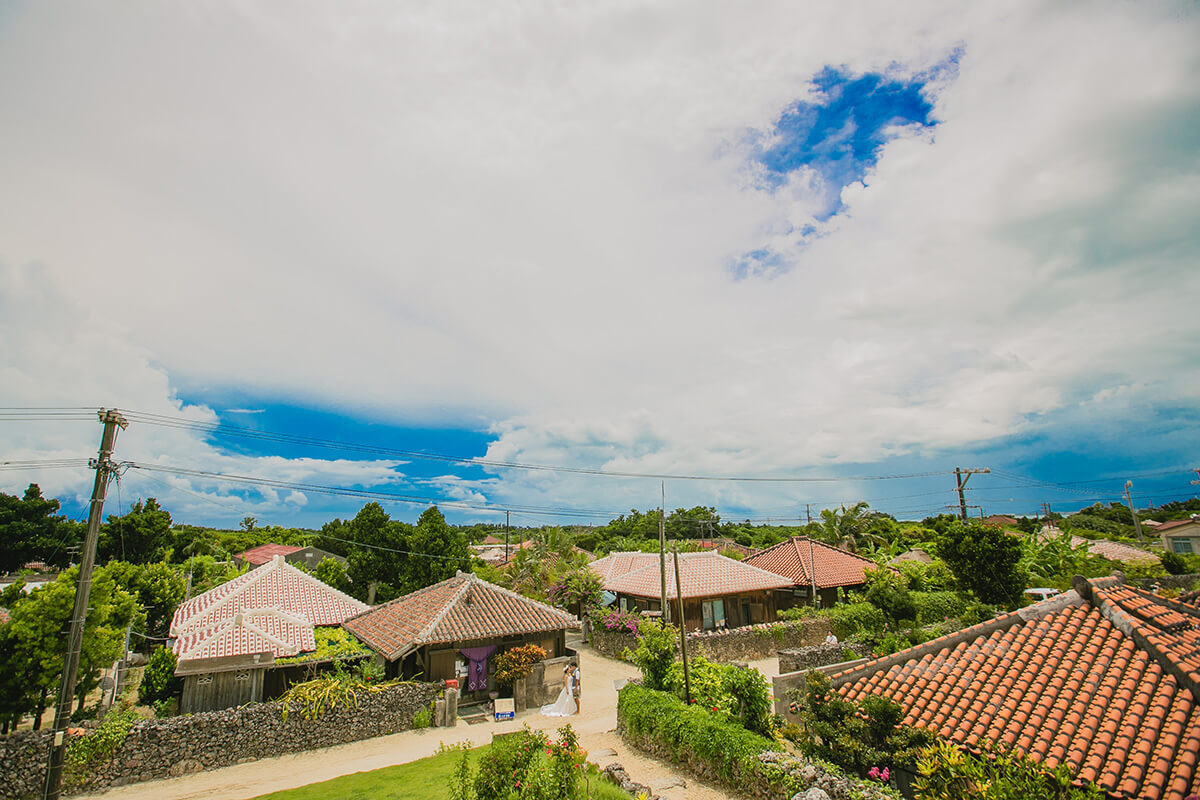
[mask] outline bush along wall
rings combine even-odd
[[[733,715],[686,705],[674,695],[647,689],[637,684],[629,684],[620,691],[618,702],[618,731],[629,744],[654,756],[672,761],[702,779],[716,783],[751,797],[767,800],[788,800],[799,793],[818,787],[833,800],[894,800],[900,796],[883,784],[850,778],[831,765],[782,754],[776,741],[746,730]]]
[[[705,632],[690,632],[687,637],[689,655],[700,655],[717,662],[757,660],[773,656],[778,649],[811,646],[822,642],[830,631],[830,623],[826,618],[816,617],[790,621],[769,623]],[[591,646],[606,657],[619,658],[624,650],[636,648],[636,634],[624,626],[609,629],[593,624]]]
[[[334,706],[312,715],[296,707],[287,715],[280,702],[258,703],[239,708],[156,720],[143,720],[103,734],[105,747],[92,746],[92,739],[106,730],[104,722],[96,730],[79,735],[68,747],[68,768],[64,788],[67,793],[90,791],[247,762],[263,758],[336,745],[410,729],[415,716],[439,694],[435,684],[407,683],[380,688],[357,696],[357,706]],[[5,798],[18,799],[41,797],[50,737],[49,731],[24,731],[0,738],[0,783]]]

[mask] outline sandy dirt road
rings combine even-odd
[[[620,762],[635,781],[646,784],[668,800],[733,800],[728,792],[679,773],[666,763],[640,755],[627,746],[616,734],[616,684],[638,675],[635,667],[600,656],[588,647],[579,647],[584,690],[581,713],[569,719],[543,717],[534,710],[511,722],[470,725],[460,719],[457,727],[409,731],[328,748],[255,761],[250,763],[115,788],[100,794],[76,796],[89,800],[246,800],[271,792],[303,786],[349,774],[411,762],[434,754],[442,743],[483,745],[489,743],[493,734],[509,732],[525,724],[551,732],[568,720],[579,734],[582,746],[589,751],[589,759],[603,767],[614,761]],[[754,663],[765,672],[771,669],[770,661]]]

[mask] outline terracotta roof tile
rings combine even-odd
[[[173,616],[169,635],[176,640],[172,646],[180,660],[207,657],[246,655],[268,651],[277,656],[290,656],[297,652],[315,650],[312,627],[335,625],[368,608],[365,604],[325,584],[284,561],[281,555],[266,564],[181,604]]]
[[[833,676],[834,686],[855,701],[873,693],[890,696],[906,708],[906,723],[932,727],[951,740],[969,748],[985,740],[1009,745],[1051,768],[1066,764],[1079,779],[1095,783],[1114,797],[1177,800],[1200,791],[1197,763],[1200,749],[1200,612],[1110,580],[1077,581],[1076,589],[1036,605]]]
[[[257,566],[269,562],[277,555],[285,556],[303,549],[302,547],[268,543],[246,550],[235,557]]]
[[[785,588],[792,586],[791,581],[767,570],[708,551],[679,554],[679,568],[685,599]],[[661,593],[661,580],[658,553],[616,552],[591,563],[590,567],[602,578],[605,590],[640,597],[659,597]],[[673,560],[669,558],[667,564],[667,598],[677,598]]]
[[[1164,522],[1160,524],[1155,529],[1155,533],[1160,533],[1184,526],[1189,525],[1196,525],[1200,529],[1200,522],[1195,519],[1183,519]]]
[[[415,592],[364,612],[346,621],[343,626],[391,661],[422,645],[484,640],[519,634],[564,630],[580,624],[572,615],[482,580],[473,574],[461,573],[455,577]]]
[[[748,557],[744,562],[790,579],[793,585],[808,586],[812,584],[813,563],[815,559],[816,582],[819,588],[862,585],[865,581],[864,569],[877,567],[873,561],[811,539],[812,558],[810,558],[810,537],[794,537]]]
[[[1111,560],[1129,563],[1156,563],[1160,560],[1155,554],[1126,544],[1109,540],[1089,540],[1082,537],[1073,536],[1070,541],[1072,549],[1086,546],[1090,554],[1104,557]]]

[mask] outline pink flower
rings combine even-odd
[[[880,775],[881,781],[887,781],[889,778],[889,769],[885,766]]]
[[[874,779],[879,779],[880,773],[878,767],[872,767],[868,772],[869,776]]]

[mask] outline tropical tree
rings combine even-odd
[[[820,516],[820,532],[823,540],[856,553],[860,547],[868,544],[879,545],[884,543],[884,538],[871,531],[875,518],[867,502],[861,501],[848,508],[843,505],[838,509],[822,509]]]
[[[139,500],[132,505],[129,513],[123,516],[111,515],[100,529],[98,551],[98,561],[120,560],[138,564],[143,564],[161,560],[169,555],[173,547],[174,539],[171,529],[172,522],[171,515],[159,505],[155,498],[149,498],[144,501]]]
[[[57,500],[43,498],[38,484],[29,484],[22,497],[0,493],[0,573],[18,570],[27,562],[38,560],[61,567],[67,564],[67,547],[83,539],[84,525],[58,515],[60,505]]]
[[[443,515],[436,506],[431,506],[422,513],[416,526],[408,531],[406,567],[399,579],[399,587],[402,595],[453,577],[457,572],[470,570],[470,552],[464,535],[447,524]]]
[[[1026,586],[1026,575],[1020,564],[1022,554],[1021,541],[993,526],[984,526],[974,522],[965,524],[958,520],[947,526],[937,542],[938,555],[948,566],[960,586],[972,592],[984,603],[1013,607],[1018,603]]]

